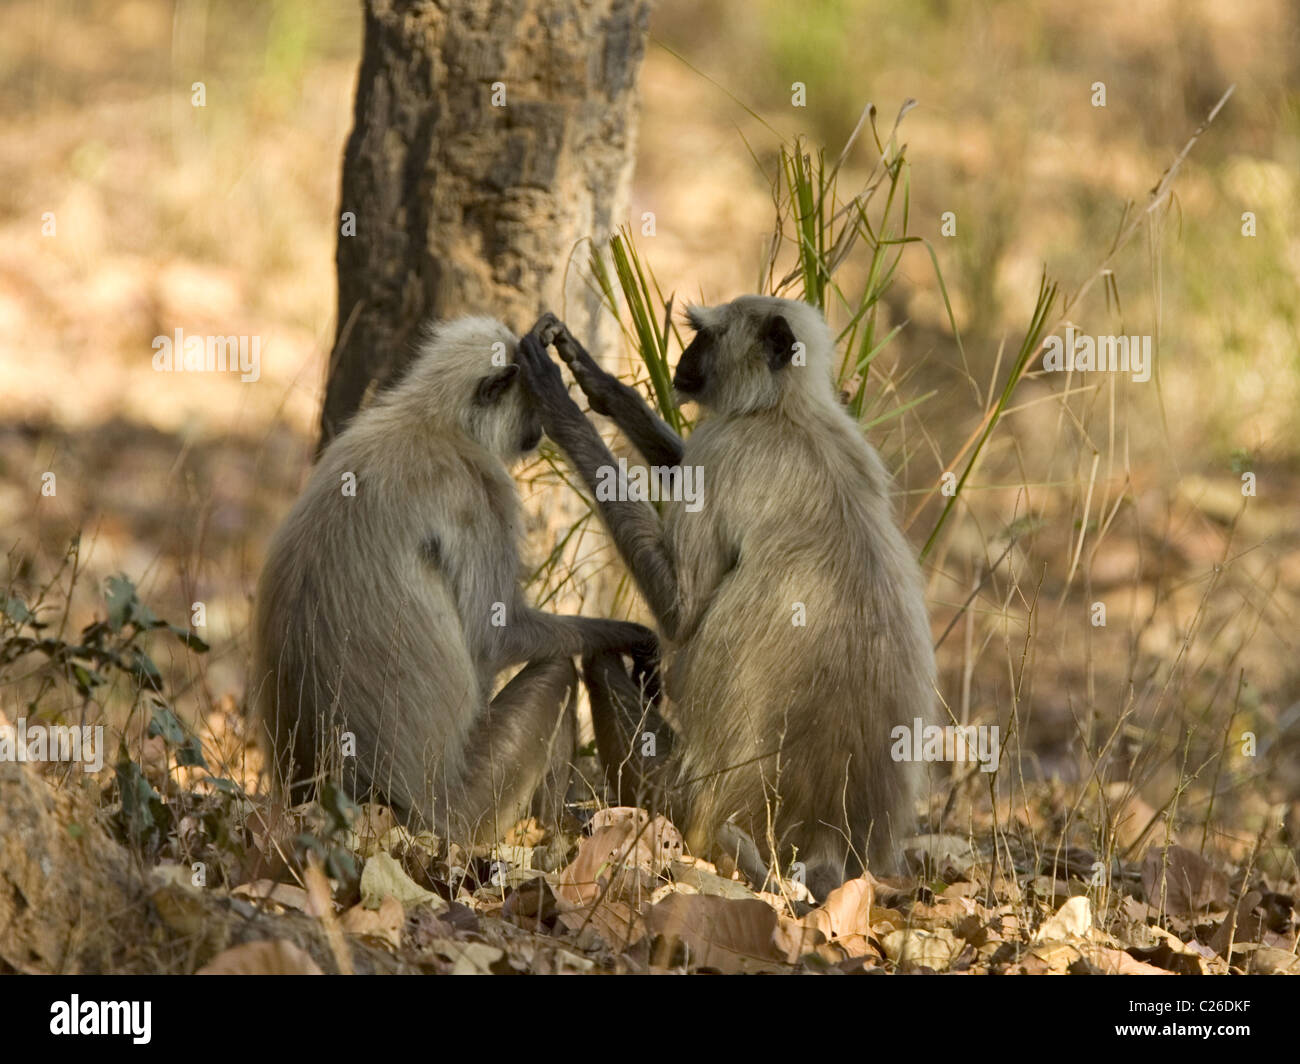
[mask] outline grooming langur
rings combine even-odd
[[[279,776],[299,800],[320,777],[337,771],[354,794],[386,800],[401,816],[459,841],[490,842],[525,813],[543,783],[563,794],[574,736],[573,699],[577,680],[571,657],[603,651],[653,657],[654,635],[648,628],[628,622],[546,614],[527,605],[519,581],[519,503],[507,465],[535,447],[542,436],[538,416],[518,377],[515,336],[491,318],[466,318],[435,328],[401,382],[375,398],[324,451],[301,496],[272,540],[256,597],[254,694],[274,748]],[[528,664],[493,697],[494,684],[501,670],[524,662]],[[355,758],[339,759],[341,734],[355,736]]]
[[[820,897],[868,858],[876,866],[892,864],[912,823],[921,769],[891,758],[891,729],[934,719],[934,660],[918,565],[893,516],[887,470],[839,401],[830,376],[834,345],[822,316],[806,303],[754,296],[687,312],[696,334],[678,363],[673,384],[681,398],[699,403],[701,418],[685,445],[634,390],[601,369],[562,326],[554,343],[596,412],[611,416],[652,466],[689,468],[703,478],[703,503],[689,508],[677,497],[664,502],[661,516],[647,501],[603,499],[596,487],[614,459],[572,399],[538,338],[525,338],[518,356],[526,385],[537,400],[544,426],[598,498],[603,520],[660,626],[669,710],[676,730],[674,814],[685,814],[686,841],[697,852],[730,848],[737,826],[783,866],[794,856],[806,865],[808,886]],[[597,654],[584,663],[594,708],[611,712],[640,704],[621,663]]]

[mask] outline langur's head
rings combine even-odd
[[[469,317],[435,325],[429,330],[405,379],[397,386],[395,398],[423,416],[453,425],[507,463],[536,448],[543,434],[540,420],[522,384],[516,359],[517,338],[503,323],[489,317]]]
[[[822,315],[813,307],[802,302],[762,296],[747,296],[712,307],[692,306],[687,309],[687,320],[696,333],[677,364],[673,385],[681,399],[694,401],[719,414],[742,414],[771,408],[789,394],[803,394],[825,401],[835,401],[830,378],[833,343]]]

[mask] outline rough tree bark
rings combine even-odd
[[[636,81],[644,49],[649,0],[365,0],[364,52],[357,88],[354,125],[344,157],[338,251],[338,322],[321,419],[321,447],[354,415],[372,384],[388,382],[406,366],[423,320],[479,312],[499,316],[517,330],[527,328],[543,306],[560,311],[578,331],[596,339],[597,303],[572,270],[565,281],[567,260],[582,237],[605,236],[625,211],[635,135]]]

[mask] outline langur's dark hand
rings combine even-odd
[[[564,412],[571,408],[576,411],[576,405],[568,394],[559,367],[552,361],[545,347],[533,332],[521,337],[516,356],[525,388],[537,404],[542,416]]]
[[[647,659],[657,658],[659,645],[657,636],[654,630],[634,622],[629,622],[637,638],[629,645],[629,653],[635,658]]]
[[[608,415],[612,414],[612,407],[608,401],[609,397],[619,389],[619,383],[615,377],[600,367],[585,349],[572,335],[562,322],[554,340],[557,352],[569,367],[577,383],[587,397],[592,410],[599,414]]]
[[[557,316],[551,312],[547,311],[542,314],[534,325],[529,334],[536,337],[543,347],[550,346],[560,334],[565,332],[566,328]]]
[[[660,651],[658,639],[652,635],[650,639],[630,648],[629,655],[632,660],[631,678],[648,701],[652,704],[657,703],[661,689],[660,666]]]

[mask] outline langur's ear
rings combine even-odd
[[[774,373],[789,364],[793,356],[796,342],[794,334],[784,316],[777,314],[769,318],[763,325],[760,341],[769,369]]]
[[[481,379],[477,386],[474,399],[476,405],[487,406],[495,404],[501,397],[517,375],[520,367],[515,363],[510,363],[494,375]]]

